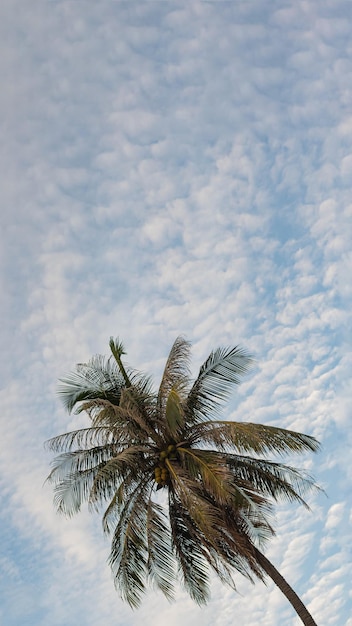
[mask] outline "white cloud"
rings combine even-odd
[[[109,548],[101,537],[98,519],[84,515],[69,522],[54,516],[49,490],[41,486],[48,469],[48,456],[42,450],[43,439],[82,422],[64,415],[55,398],[56,378],[95,352],[106,352],[109,335],[118,334],[126,341],[129,362],[158,374],[174,337],[182,332],[194,342],[194,372],[214,345],[240,343],[253,352],[259,361],[226,412],[235,419],[257,420],[310,432],[323,440],[320,456],[292,460],[318,476],[330,498],[314,496],[311,516],[299,508],[280,507],[277,519],[279,533],[268,552],[306,600],[320,624],[349,623],[348,582],[351,574],[343,555],[351,540],[346,503],[351,472],[347,462],[351,443],[348,431],[351,363],[349,359],[351,291],[351,205],[350,201],[351,137],[350,94],[351,63],[346,3],[268,5],[213,2],[182,6],[159,3],[84,3],[55,2],[27,6],[20,0],[2,6],[4,36],[0,63],[9,84],[0,97],[4,131],[0,192],[3,209],[1,284],[3,294],[2,427],[1,486],[13,542],[1,561],[7,573],[6,606],[1,617],[10,626],[20,622],[29,606],[32,624],[76,624],[78,614],[87,626],[103,626],[114,614],[117,624],[166,623],[223,625],[238,622],[268,625],[291,623],[294,618],[284,599],[272,588],[238,581],[241,597],[215,583],[211,604],[201,611],[181,594],[182,602],[170,606],[152,593],[137,616],[124,607],[115,594],[105,560]],[[18,612],[11,606],[15,582]],[[42,589],[32,584],[45,578]]]

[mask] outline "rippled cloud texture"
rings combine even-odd
[[[310,498],[311,513],[297,506],[278,506],[276,520],[278,533],[266,552],[299,593],[320,626],[351,626],[351,447],[352,163],[352,6],[348,0],[220,2],[50,0],[3,0],[0,11],[2,87],[0,97],[2,125],[1,176],[1,435],[1,624],[8,626],[75,626],[202,625],[207,626],[278,626],[299,624],[285,598],[270,584],[252,586],[238,576],[238,595],[214,581],[210,605],[200,610],[180,590],[177,603],[169,605],[158,593],[151,591],[141,609],[133,613],[116,595],[106,561],[110,545],[102,536],[99,518],[85,512],[70,521],[56,516],[49,487],[43,486],[51,458],[43,449],[43,440],[85,423],[83,417],[67,416],[56,397],[56,379],[95,353],[107,353],[109,335],[120,336],[127,346],[129,363],[158,377],[170,346],[179,333],[193,342],[194,373],[214,346],[241,344],[254,354],[258,363],[230,404],[227,417],[282,426],[313,434],[322,442],[322,453],[294,461],[314,474],[326,493]]]

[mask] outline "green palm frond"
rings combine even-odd
[[[141,442],[152,438],[157,439],[154,429],[150,424],[150,420],[148,416],[149,407],[148,410],[144,404],[145,398],[139,398],[132,386],[130,389],[121,389],[120,403],[117,407],[107,400],[94,400],[83,404],[92,421],[93,427],[100,427],[107,426],[119,441],[125,439],[129,442],[136,440]]]
[[[89,503],[92,506],[99,506],[102,501],[110,500],[113,496],[116,489],[122,480],[129,474],[132,479],[136,480],[146,474],[146,470],[143,455],[149,449],[144,446],[130,446],[117,454],[105,463],[100,465],[90,492]]]
[[[201,367],[197,378],[192,387],[187,399],[187,407],[190,423],[192,423],[209,418],[209,415],[216,414],[224,403],[228,398],[232,390],[233,386],[239,384],[243,375],[247,373],[253,361],[252,357],[245,351],[237,346],[233,348],[219,348],[211,353],[208,358]]]
[[[172,387],[167,398],[165,409],[165,415],[166,429],[169,435],[170,439],[176,439],[178,434],[182,431],[184,424],[184,415],[182,406],[182,402],[179,394],[176,389]]]
[[[224,548],[224,544],[220,542],[215,546],[204,537],[202,540],[204,556],[209,566],[218,577],[222,583],[230,587],[236,592],[236,586],[233,577],[233,567],[229,563],[229,551]],[[248,578],[247,572],[245,574]]]
[[[235,499],[230,483],[232,475],[223,460],[212,455],[210,451],[188,448],[178,447],[178,453],[183,461],[182,465],[187,469],[187,473],[195,480],[202,483],[206,491],[221,505],[227,504]]]
[[[174,599],[175,567],[175,562],[171,542],[170,530],[164,510],[161,506],[149,499],[147,509],[147,518],[146,525],[147,533],[148,555],[147,569],[149,578],[163,593],[170,600]]]
[[[52,463],[53,468],[51,471],[47,480],[52,483],[57,483],[69,476],[79,473],[88,469],[94,468],[106,462],[115,456],[116,452],[116,447],[114,443],[111,444],[99,446],[86,450],[77,450],[64,452],[57,456]]]
[[[223,543],[222,548],[226,557],[227,563],[231,565],[234,569],[253,582],[253,575],[262,580],[264,576],[260,567],[259,567],[253,551],[252,534],[255,527],[255,539],[259,543],[264,541],[268,536],[273,534],[271,527],[262,517],[257,517],[256,514],[249,510],[234,511],[228,508],[224,510],[224,522],[221,530],[223,537]]]
[[[122,598],[133,608],[137,608],[140,604],[142,596],[146,588],[145,584],[147,573],[148,550],[146,533],[147,515],[147,505],[149,498],[148,487],[145,481],[141,481],[123,508],[113,536],[109,561],[114,577],[115,586],[120,592]]]
[[[274,453],[278,454],[299,453],[307,451],[313,451],[315,452],[319,450],[319,443],[314,437],[293,431],[271,426],[254,423],[222,421],[213,421],[205,422],[199,425],[195,425],[190,436],[193,443],[206,443],[215,445],[219,449],[227,450],[234,447],[240,453],[252,453],[261,454]]]
[[[161,439],[155,427],[155,419],[153,419],[154,403],[150,395],[139,394],[137,389],[133,386],[121,391],[120,410],[125,412],[128,421],[132,421],[136,427],[140,429],[140,435],[141,439],[145,438],[149,438],[159,445],[161,441]]]
[[[188,512],[187,507],[184,507],[175,492],[171,490],[169,493],[169,516],[173,546],[177,557],[178,564],[182,577],[183,586],[195,602],[199,605],[205,605],[209,598],[209,579],[207,563],[204,553],[204,548],[202,544],[202,536]]]
[[[131,382],[127,372],[122,362],[121,357],[124,354],[126,354],[122,342],[118,338],[116,339],[110,337],[109,345],[112,353],[115,359],[122,377],[126,386],[129,387],[131,386]]]
[[[176,494],[183,506],[188,509],[190,515],[201,532],[210,536],[215,530],[220,522],[219,511],[206,496],[200,484],[190,478],[188,474],[182,468],[176,467],[168,460],[166,460],[166,465],[169,471],[173,490]]]
[[[120,408],[119,404],[115,404],[106,398],[95,398],[81,402],[76,406],[75,413],[78,414],[84,412],[89,416],[94,426],[102,425],[113,426],[118,422],[120,422],[118,410]],[[119,402],[120,404],[122,389],[119,396]]]
[[[171,389],[174,388],[181,396],[185,391],[189,383],[190,371],[189,367],[190,355],[190,343],[180,336],[175,341],[171,349],[165,366],[160,385],[158,394],[157,403],[160,412],[162,413]]]
[[[120,438],[120,433],[118,428],[114,429],[107,426],[101,426],[99,427],[92,427],[69,432],[52,438],[45,442],[45,446],[46,448],[55,452],[68,451],[75,447],[83,449],[102,446],[112,444],[117,448],[118,444],[117,442]]]
[[[48,476],[47,481],[54,484],[54,503],[58,512],[70,516],[79,511],[83,503],[89,501],[91,491],[96,477],[100,468],[104,466],[116,453],[115,443],[98,447],[88,450],[77,450],[63,453],[56,457],[53,463],[53,468]]]
[[[67,409],[70,413],[77,403],[87,400],[99,398],[110,400],[114,404],[119,404],[121,390],[124,385],[124,380],[115,363],[110,359],[106,360],[102,355],[96,355],[86,364],[77,364],[76,371],[68,374],[60,380],[60,384],[58,387],[58,393]]]
[[[241,512],[241,534],[249,538],[250,543],[253,545],[257,545],[260,547],[264,547],[267,543],[275,534],[274,530],[269,521],[262,514],[258,515],[251,509],[243,509]],[[254,571],[252,560],[250,567]]]
[[[117,488],[107,508],[104,513],[102,521],[103,530],[108,536],[114,531],[119,520],[119,517],[125,498],[128,499],[130,494],[135,490],[139,483],[131,477],[130,481],[123,480]],[[126,481],[128,485],[126,489]]]
[[[312,491],[320,490],[310,475],[302,471],[286,465],[265,460],[235,455],[227,455],[227,465],[232,469],[235,482],[241,479],[247,482],[259,493],[269,496],[276,501],[280,500],[297,501],[308,509],[310,509],[304,499],[304,495]]]
[[[83,504],[88,500],[90,492],[97,470],[97,468],[89,468],[91,469],[84,470],[74,475],[68,476],[60,482],[56,484],[54,491],[54,504],[57,512],[66,516],[67,517],[71,517],[80,511]]]

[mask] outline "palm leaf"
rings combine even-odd
[[[58,393],[62,400],[67,410],[71,412],[75,405],[80,402],[97,398],[108,399],[114,404],[119,404],[120,398],[121,390],[124,385],[124,380],[115,363],[110,359],[106,360],[102,355],[96,355],[86,364],[77,364],[76,371],[68,374],[60,380],[61,384],[58,387]]]
[[[144,459],[143,453],[149,450],[144,446],[131,446],[121,451],[105,463],[100,466],[91,489],[89,500],[89,505],[94,506],[103,500],[107,500],[112,498],[117,488],[126,475],[129,475],[136,480],[147,472],[148,462]],[[149,460],[150,467],[153,463],[153,460]]]
[[[253,540],[258,538],[262,541],[273,534],[273,530],[267,522],[260,516],[251,510],[241,509],[234,510],[230,508],[225,508],[223,525],[220,531],[223,535],[223,543],[221,547],[226,557],[227,563],[244,576],[253,582],[253,574],[263,581],[263,573],[256,560],[253,549]],[[256,534],[253,538],[253,530]]]
[[[126,370],[122,363],[121,356],[124,354],[126,354],[122,342],[118,338],[114,340],[114,338],[110,337],[109,345],[112,353],[115,359],[122,377],[127,388],[131,386],[131,382]]]
[[[74,446],[85,449],[100,446],[112,444],[116,446],[120,436],[120,430],[105,426],[101,426],[99,427],[92,427],[69,432],[52,438],[45,442],[45,447],[48,449],[56,452],[67,451],[71,450]]]
[[[170,529],[166,522],[165,514],[161,506],[149,499],[147,509],[147,517],[146,526],[147,532],[148,554],[147,570],[150,578],[169,600],[172,600],[174,596],[175,566],[173,553],[171,544]]]
[[[145,582],[147,574],[147,541],[146,537],[147,505],[149,497],[146,493],[147,482],[141,481],[138,485],[123,508],[113,536],[109,560],[114,576],[115,587],[120,591],[122,597],[133,608],[137,608],[140,604],[142,596],[145,591]]]
[[[214,533],[220,521],[218,510],[206,496],[200,484],[190,478],[188,473],[179,467],[175,468],[170,460],[166,459],[166,465],[169,471],[173,491],[175,492],[185,508],[187,508],[191,517],[198,528],[205,535],[210,536]]]
[[[218,456],[216,457],[207,451],[188,448],[178,447],[178,453],[181,457],[183,466],[187,468],[187,472],[192,478],[202,482],[204,488],[220,505],[224,505],[232,501],[234,496],[230,483],[232,475],[223,460]]]
[[[154,411],[155,402],[153,396],[141,394],[139,392],[133,385],[127,389],[122,390],[120,404],[120,408],[124,410],[129,419],[133,421],[141,430],[146,435],[156,443],[160,443],[161,440],[155,428]]]
[[[79,450],[63,453],[54,459],[53,468],[48,476],[47,481],[55,484],[54,495],[54,503],[58,512],[71,516],[79,511],[84,502],[89,501],[92,489],[99,471],[116,453],[116,448],[114,444],[97,447],[87,450]]]
[[[271,426],[254,423],[222,421],[210,421],[194,426],[191,436],[193,444],[205,442],[203,443],[213,444],[218,448],[223,449],[236,448],[238,452],[245,453],[267,454],[269,452],[278,454],[297,453],[308,451],[319,451],[319,443],[314,437],[293,431]]]
[[[47,479],[50,482],[55,483],[67,477],[98,466],[105,463],[116,455],[116,448],[115,444],[104,445],[85,450],[75,450],[62,453],[56,457],[52,463],[53,468],[50,473]]]
[[[184,425],[184,416],[180,397],[178,393],[174,387],[172,387],[169,393],[167,400],[165,409],[165,413],[166,427],[168,432],[171,439],[175,439],[180,431]]]
[[[178,337],[175,341],[171,349],[165,366],[160,385],[158,394],[157,403],[160,415],[163,415],[168,396],[172,388],[173,388],[180,394],[185,391],[189,381],[190,371],[189,372],[190,349],[190,343],[182,337]]]
[[[312,478],[301,470],[286,465],[265,460],[235,455],[227,455],[227,464],[233,471],[234,481],[243,480],[252,485],[254,489],[260,493],[271,497],[275,500],[280,500],[297,501],[308,509],[309,507],[302,496],[313,490],[320,490]]]
[[[217,413],[225,400],[227,400],[234,385],[239,384],[243,375],[248,371],[253,359],[247,352],[237,346],[233,348],[219,348],[211,353],[208,358],[201,367],[197,378],[194,383],[187,399],[187,406],[189,421],[192,423],[209,417],[213,413]]]
[[[54,504],[58,513],[60,513],[68,517],[71,517],[80,511],[82,504],[88,500],[90,492],[97,470],[97,468],[91,468],[68,477],[59,482],[55,487],[54,492]]]
[[[131,476],[129,480],[124,479],[117,488],[103,516],[102,522],[103,530],[106,534],[111,534],[115,529],[119,519],[120,513],[126,498],[128,500],[129,493],[133,493],[138,484]],[[129,491],[125,488],[128,483]]]
[[[188,508],[183,506],[176,493],[172,490],[169,491],[169,514],[172,540],[183,582],[185,589],[197,604],[202,605],[206,603],[209,598],[209,580],[207,562],[204,555],[204,549],[202,545],[202,536],[189,513]]]

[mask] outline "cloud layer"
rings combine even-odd
[[[65,415],[55,396],[57,378],[93,354],[106,352],[109,335],[119,335],[127,345],[129,363],[153,373],[157,380],[170,345],[179,333],[193,342],[194,373],[214,346],[240,343],[254,354],[258,363],[229,406],[228,417],[280,425],[316,435],[324,445],[319,456],[301,461],[328,493],[312,498],[312,512],[280,506],[276,517],[278,532],[267,553],[308,605],[319,624],[351,626],[349,588],[351,577],[350,447],[352,443],[349,412],[351,357],[352,204],[350,196],[352,157],[350,2],[244,2],[143,2],[127,3],[54,0],[29,5],[21,0],[6,0],[1,10],[2,47],[0,65],[7,84],[0,97],[4,149],[0,155],[2,222],[1,236],[2,340],[1,380],[2,424],[1,484],[2,504],[2,605],[0,621],[7,625],[33,624],[102,626],[108,622],[120,626],[148,623],[190,626],[200,620],[207,626],[226,626],[236,620],[247,625],[274,626],[298,623],[286,601],[271,584],[252,587],[238,578],[239,596],[214,581],[211,603],[201,611],[180,590],[177,604],[169,605],[152,591],[140,611],[133,613],[116,596],[106,562],[109,547],[101,536],[99,520],[84,513],[73,521],[55,516],[50,489],[43,485],[50,459],[42,444],[46,438],[82,424],[84,419]]]

